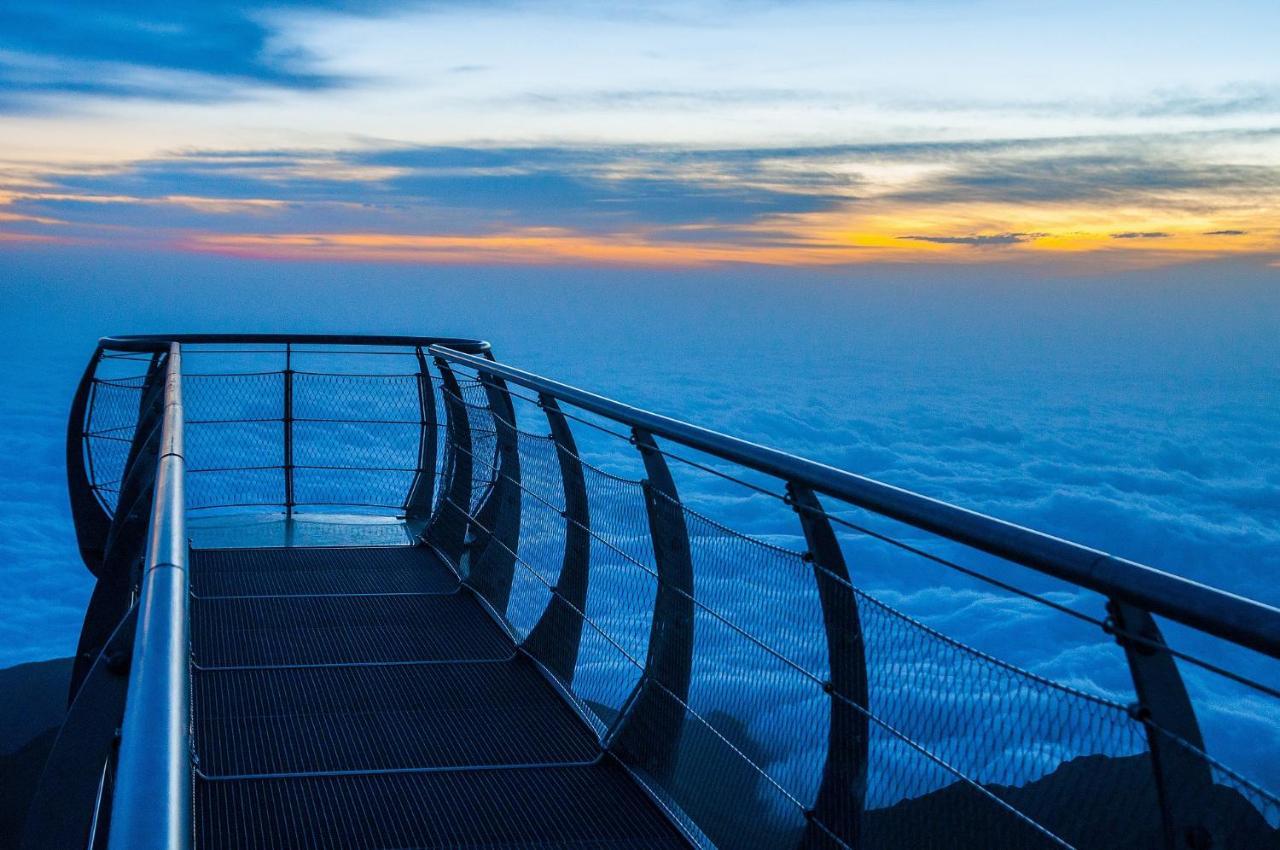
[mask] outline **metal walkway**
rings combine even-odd
[[[595,733],[452,571],[425,547],[307,549],[193,550],[191,559],[192,713],[197,770],[195,792],[196,845],[201,848],[560,848],[684,848],[690,846],[663,811],[598,743]]]
[[[616,401],[497,362],[484,341],[410,337],[202,336],[103,339],[74,397],[66,445],[70,497],[82,558],[97,582],[83,622],[68,715],[35,795],[23,850],[409,850],[413,848],[703,850],[888,850],[947,847],[1204,850],[1280,846],[1280,610],[1141,564]],[[983,601],[1000,644],[918,602],[915,598]],[[366,530],[327,538],[318,525],[370,523]],[[1033,653],[1048,642],[1055,660],[1045,666]]]

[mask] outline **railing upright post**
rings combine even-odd
[[[1193,706],[1173,657],[1165,648],[1166,644],[1152,614],[1140,608],[1114,599],[1108,602],[1108,627],[1124,650],[1134,684],[1138,702],[1130,709],[1146,730],[1166,850],[1201,850],[1215,845],[1204,816],[1214,784],[1208,763],[1189,750],[1187,746],[1203,752],[1204,744]]]
[[[293,432],[294,428],[293,396],[294,372],[292,368],[292,343],[286,343],[285,354],[285,367],[283,375],[283,461],[286,519],[292,519],[295,505],[294,478]]]
[[[416,346],[415,353],[418,364],[417,385],[420,419],[420,432],[416,471],[405,505],[406,520],[418,523],[424,522],[430,515],[434,501],[437,454],[437,416],[434,393],[427,363],[422,347]]]
[[[590,544],[589,506],[583,470],[572,432],[554,397],[543,393],[539,395],[539,403],[546,415],[557,452],[564,496],[565,542],[561,568],[548,605],[523,642],[523,648],[538,659],[566,685],[572,682],[579,652],[589,577]]]
[[[643,460],[647,476],[643,488],[658,577],[645,669],[607,742],[608,748],[657,777],[670,777],[675,770],[677,753],[684,723],[691,677],[694,637],[693,570],[691,548],[683,512],[673,478],[650,432],[633,427],[633,438]]]
[[[479,378],[485,391],[496,434],[496,468],[492,487],[485,505],[478,513],[483,517],[483,527],[478,530],[469,550],[467,582],[489,601],[499,613],[505,614],[513,583],[521,517],[520,459],[514,407],[504,382],[481,372]]]
[[[829,521],[816,495],[808,488],[790,481],[787,486],[789,499],[800,520],[807,546],[806,559],[812,563],[826,634],[830,677],[823,687],[831,696],[827,753],[819,788],[813,807],[807,814],[807,825],[798,847],[806,849],[828,847],[831,843],[826,833],[835,835],[849,847],[860,848],[867,779],[869,746],[867,709],[868,689],[864,642],[856,598],[852,591],[845,560]]]
[[[452,566],[459,567],[465,544],[472,490],[473,464],[470,425],[458,382],[452,369],[444,358],[437,356],[434,361],[441,376],[448,438],[446,461],[446,474],[440,508],[432,517],[423,539],[434,547]]]

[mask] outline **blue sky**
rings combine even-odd
[[[131,243],[139,249],[290,259],[683,267],[734,264],[845,266],[873,263],[1024,264],[1078,271],[1244,258],[1269,271],[1277,260],[1280,85],[1269,37],[1280,25],[1274,3],[1151,4],[952,2],[599,4],[501,3],[66,3],[37,0],[0,11],[0,108],[7,129],[0,150],[0,239],[6,245]]]
[[[490,337],[502,357],[612,394],[1273,602],[1280,559],[1280,332],[1280,67],[1275,58],[1276,3],[1154,4],[944,2],[599,4],[443,3],[31,2],[0,8],[0,325],[9,343],[0,428],[1,571],[11,592],[0,600],[0,664],[70,654],[91,584],[71,545],[61,454],[66,403],[95,338],[108,333],[183,330],[377,331]],[[865,553],[864,585],[929,622],[1035,670],[1105,691],[1116,684],[1092,672],[1097,635],[1077,654],[1053,652],[1058,632],[1008,600]],[[1212,741],[1261,771],[1280,746],[1274,709],[1197,678],[1211,710]],[[753,505],[706,492],[735,525],[780,533]]]

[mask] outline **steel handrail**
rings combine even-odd
[[[145,352],[167,351],[170,343],[189,345],[230,345],[273,344],[353,346],[357,345],[424,348],[434,345],[446,345],[452,350],[481,354],[491,350],[490,342],[478,339],[432,336],[346,334],[292,334],[270,333],[245,334],[233,333],[206,333],[202,334],[155,334],[104,336],[99,342],[99,347],[107,350]]]
[[[1280,658],[1280,609],[1167,572],[843,470],[636,407],[520,369],[438,344],[429,349],[434,355],[548,395],[582,409],[674,441],[688,447],[813,490],[948,539],[1141,608],[1275,658]]]
[[[192,775],[190,729],[190,660],[188,550],[185,528],[183,413],[181,386],[181,346],[176,342],[169,342],[161,438],[139,602],[139,610],[124,715],[108,846],[114,850],[184,850],[192,844]]]

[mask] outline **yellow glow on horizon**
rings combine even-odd
[[[785,266],[833,266],[873,262],[945,262],[950,263],[1035,262],[1036,257],[1062,257],[1089,261],[1101,257],[1114,266],[1159,265],[1194,259],[1277,253],[1274,235],[1207,236],[1200,232],[1169,232],[1167,236],[1125,239],[1098,232],[1040,233],[1023,241],[986,245],[928,242],[906,239],[895,233],[857,232],[834,234],[797,234],[785,244],[752,244],[748,239],[740,242],[693,242],[652,239],[642,234],[588,234],[557,228],[530,228],[497,233],[472,235],[363,233],[193,234],[180,241],[179,248],[196,252],[294,260],[317,259],[411,263],[588,264],[631,266],[699,266],[734,263]],[[1014,231],[990,231],[993,236]]]

